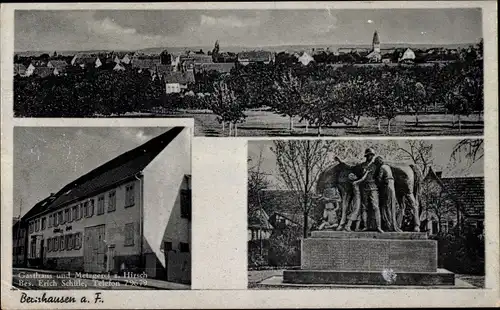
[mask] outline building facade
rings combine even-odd
[[[48,269],[97,273],[146,272],[150,277],[183,283],[190,283],[191,188],[190,175],[191,164],[190,141],[190,128],[176,127],[136,148],[117,157],[67,185],[57,193],[49,197],[45,202],[26,214],[23,219],[28,224],[28,266]]]

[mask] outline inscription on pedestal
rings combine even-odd
[[[435,272],[437,269],[437,242],[434,240],[398,240],[392,239],[388,240],[374,239],[347,239],[309,238],[302,241],[302,269],[319,270],[362,271],[381,271],[385,269],[391,269],[395,272]]]

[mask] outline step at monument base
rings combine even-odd
[[[293,284],[345,284],[349,285],[353,284],[358,285],[391,285],[402,286],[406,285],[415,286],[451,286],[455,285],[455,278],[454,273],[444,269],[437,269],[437,272],[394,272],[391,277],[391,272],[355,271],[314,270],[285,270],[283,274],[283,282]]]

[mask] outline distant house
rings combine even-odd
[[[122,64],[118,63],[115,63],[117,64],[113,67],[113,71],[125,71],[126,69]]]
[[[32,75],[35,76],[42,78],[44,78],[53,75],[59,75],[60,73],[57,68],[43,67],[36,67]]]
[[[298,57],[298,61],[304,65],[307,66],[309,63],[314,61],[314,58],[310,55],[305,52],[303,54]]]
[[[157,66],[161,64],[161,62],[159,58],[155,58],[143,59],[136,58],[131,61],[131,64],[133,69],[138,71],[139,72],[143,72],[152,69],[154,70]]]
[[[125,54],[121,60],[122,63],[126,64],[130,64],[131,60],[129,56],[129,54]]]
[[[114,62],[118,64],[121,62],[120,58],[117,56],[114,57]]]
[[[195,68],[197,72],[203,72],[216,71],[220,73],[230,73],[231,70],[235,67],[235,63],[205,63],[195,67]]]
[[[246,52],[242,52],[238,54],[238,62],[244,65],[247,65],[251,63],[260,63],[269,64],[269,63],[274,61],[275,57],[274,58],[274,53],[267,51],[248,51]]]
[[[47,63],[47,67],[52,68],[57,68],[58,72],[62,73],[63,72],[66,70],[67,65],[68,65],[66,61],[62,60],[52,60]]]
[[[22,77],[26,76],[26,72],[27,68],[22,64],[14,64],[14,69],[13,74],[14,76],[18,76]]]
[[[259,209],[254,212],[248,216],[248,241],[255,240],[264,240],[269,239],[273,230],[273,227],[270,222],[268,214],[262,209]]]
[[[188,85],[195,82],[194,73],[190,71],[186,72],[166,72],[163,78],[165,82],[166,86],[166,94],[175,93],[180,93],[188,88]]]
[[[153,79],[159,78],[163,78],[166,75],[173,71],[171,66],[169,65],[165,65],[159,64],[161,65],[155,65],[157,66],[153,69],[149,69]]]
[[[459,222],[466,226],[473,227],[481,231],[484,227],[484,177],[442,177],[442,172],[435,172],[431,167],[423,181],[421,223],[423,228],[431,234],[435,234],[439,232],[446,232],[455,227]]]
[[[298,227],[302,228],[304,225],[304,216],[302,212],[298,212],[295,210],[290,210],[286,211],[279,211],[275,212],[270,216],[269,220],[272,226],[276,229],[283,229],[291,227]],[[313,218],[309,216],[308,219],[308,230],[317,222]]]
[[[89,68],[91,67],[98,68],[103,65],[99,57],[95,56],[89,56],[75,55],[71,61],[71,65],[75,66],[79,66],[82,68]]]
[[[412,62],[414,61],[416,57],[414,51],[409,48],[407,49],[406,49],[402,56],[399,60],[399,62]]]

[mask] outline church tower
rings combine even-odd
[[[377,31],[375,31],[373,36],[373,40],[372,47],[374,52],[379,53],[380,53],[380,44],[379,37]]]

